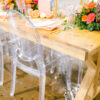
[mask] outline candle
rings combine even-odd
[[[57,16],[57,0],[55,0],[55,8],[54,15]]]

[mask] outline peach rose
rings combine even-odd
[[[90,23],[94,21],[96,16],[96,14],[94,13],[90,13],[87,17],[87,23]]]
[[[35,10],[33,11],[32,12],[32,18],[38,18],[40,15],[40,11],[39,10]]]
[[[14,4],[13,3],[9,3],[8,6],[9,9],[13,9],[14,8]]]

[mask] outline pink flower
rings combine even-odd
[[[25,9],[22,9],[23,14],[25,11]]]
[[[38,4],[38,0],[34,0],[34,3]]]
[[[8,8],[8,5],[6,4],[5,3],[4,8]]]
[[[90,13],[87,17],[87,23],[90,23],[94,21],[96,16],[96,14],[94,13]]]
[[[19,7],[16,6],[15,8],[17,9]]]
[[[96,20],[96,22],[100,22],[100,20]]]

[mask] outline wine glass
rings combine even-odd
[[[68,18],[68,19],[67,23],[66,28],[70,28],[73,29],[74,27],[73,26],[73,22],[72,24],[73,20],[74,17],[73,16],[75,12],[78,8],[80,4],[80,0],[65,0],[67,1],[66,6],[67,6],[66,10],[66,14]]]
[[[67,24],[65,29],[68,28],[74,29],[72,28],[74,28],[70,20],[73,20],[73,17],[72,16],[76,10],[77,10],[80,5],[80,0],[58,0],[58,8],[57,6],[58,14],[59,16],[59,11],[61,13],[60,16],[66,16],[67,18]],[[50,0],[53,1],[55,0]]]

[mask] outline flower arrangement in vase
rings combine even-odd
[[[93,2],[89,2],[88,4],[83,5],[83,6],[80,11],[79,13],[77,10],[75,18],[75,22],[74,22],[76,26],[80,27],[80,29],[86,29],[90,31],[100,31],[100,3],[96,3],[92,1]]]

